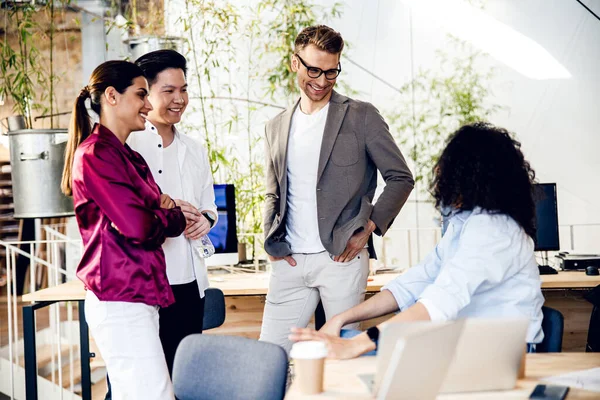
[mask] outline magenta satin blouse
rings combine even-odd
[[[179,207],[168,209],[160,209],[160,191],[144,159],[127,145],[122,144],[116,136],[104,126],[96,124],[90,136],[80,144],[75,154],[72,173],[72,188],[75,211],[84,246],[83,256],[77,270],[77,276],[100,300],[111,301],[139,302],[166,307],[175,301],[167,279],[164,253],[161,246],[166,237],[177,237],[183,232],[186,224],[184,216]]]

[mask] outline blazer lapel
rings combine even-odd
[[[292,117],[299,103],[299,99],[295,104],[295,105],[284,112],[279,120],[276,132],[277,136],[278,145],[275,149],[274,160],[277,160],[276,164],[280,185],[282,185],[287,175],[286,171],[287,167],[287,151]]]
[[[347,98],[334,91],[331,98],[329,106],[328,114],[324,130],[320,154],[317,178],[317,182],[319,181],[323,173],[329,159],[348,107],[346,102]]]

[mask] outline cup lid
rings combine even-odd
[[[303,341],[301,342],[294,343],[290,353],[290,357],[296,359],[318,359],[327,357],[328,351],[326,346],[324,342],[318,341]]]

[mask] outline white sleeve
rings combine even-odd
[[[506,228],[506,216],[477,215],[466,221],[459,241],[457,251],[451,259],[445,261],[435,281],[422,292],[418,301],[424,305],[427,309],[432,321],[444,321],[456,319],[460,311],[470,304],[472,297],[480,287],[493,287],[503,282],[509,277],[517,272],[512,266],[515,252],[521,251],[519,244],[513,240],[513,236],[521,239],[522,236]]]
[[[410,268],[404,272],[395,279],[384,286],[381,290],[389,290],[394,297],[400,310],[402,311],[414,304],[426,287],[433,283],[439,273],[441,267],[440,248],[442,241],[436,247],[421,263]]]

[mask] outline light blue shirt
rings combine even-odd
[[[473,211],[460,211],[450,216],[447,230],[436,248],[419,264],[409,269],[381,289],[391,291],[401,311],[418,302],[425,306],[432,321],[444,321],[465,318],[527,318],[531,321],[527,335],[527,343],[540,343],[544,336],[541,327],[543,298],[539,273],[534,254],[534,242],[512,218],[503,214],[493,214],[476,207]]]

